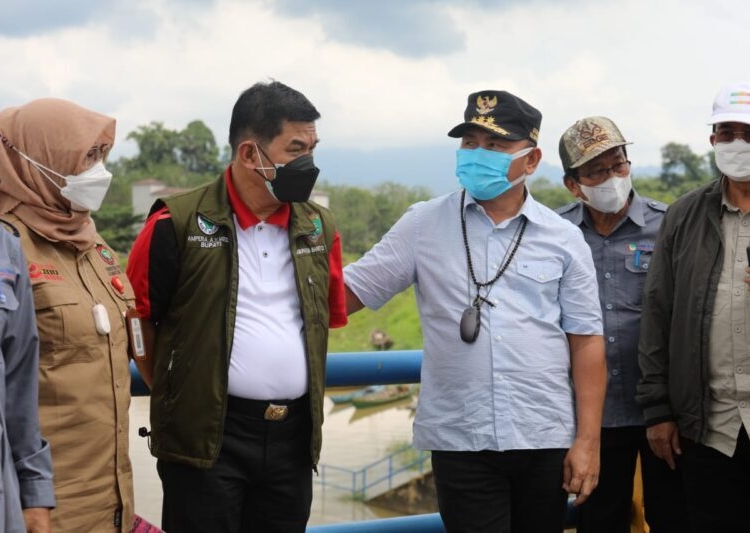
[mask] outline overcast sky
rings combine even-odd
[[[540,142],[546,163],[559,166],[557,147],[561,133],[579,117],[602,114],[614,119],[632,145],[628,151],[635,165],[659,165],[661,146],[672,141],[688,144],[698,154],[709,151],[707,122],[715,93],[725,83],[750,80],[747,46],[750,15],[746,0],[596,0],[360,0],[0,0],[0,81],[0,109],[48,95],[65,98],[118,119],[115,156],[133,154],[134,145],[124,137],[137,126],[160,120],[171,129],[182,129],[190,120],[201,119],[213,130],[220,145],[225,145],[231,108],[240,92],[258,80],[277,79],[305,93],[321,113],[319,159],[327,161],[322,176],[356,174],[357,157],[337,159],[330,154],[365,154],[358,160],[387,179],[406,181],[406,174],[434,168],[436,161],[419,160],[429,153],[446,153],[439,163],[444,175],[452,179],[456,142],[445,135],[461,118],[469,92],[503,88],[523,98],[543,112]]]

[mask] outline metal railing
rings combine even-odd
[[[319,477],[314,478],[315,483],[319,484],[324,488],[331,488],[349,492],[353,498],[362,500],[368,497],[368,490],[378,487],[387,490],[393,489],[393,479],[400,474],[410,472],[424,473],[424,464],[429,461],[431,456],[430,452],[416,450],[409,445],[402,447],[386,456],[359,469],[353,469],[331,465],[318,464]]]
[[[419,383],[422,358],[422,350],[399,350],[395,351],[328,353],[326,386],[360,386],[386,384]],[[426,514],[383,519],[312,526],[307,527],[307,533],[444,533],[445,529],[438,513]],[[135,365],[131,361],[131,391],[134,396],[149,395],[149,391],[136,369]],[[575,526],[575,511],[570,498],[568,502],[568,511],[566,521],[567,529]]]

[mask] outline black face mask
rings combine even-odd
[[[284,165],[276,166],[274,180],[269,180],[262,172],[258,172],[265,178],[268,189],[279,202],[304,202],[308,201],[320,171],[314,164],[313,156],[309,154],[304,154]]]

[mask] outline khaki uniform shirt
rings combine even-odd
[[[40,341],[39,409],[42,434],[51,444],[57,507],[52,511],[53,531],[86,532],[130,531],[134,520],[132,471],[128,453],[128,411],[130,400],[130,375],[124,312],[134,300],[133,292],[115,254],[98,235],[95,247],[85,252],[78,252],[71,245],[50,242],[27,229],[19,219],[5,215],[7,219],[19,230],[32,284]],[[92,309],[96,302],[105,306],[111,329],[108,335],[97,333]]]
[[[724,244],[724,257],[711,322],[709,338],[709,384],[711,396],[708,430],[703,443],[730,457],[734,454],[740,428],[743,424],[750,430],[750,299],[747,293],[747,287],[743,280],[748,262],[746,249],[750,242],[750,214],[743,215],[736,207],[730,205],[725,197],[723,201],[722,229]]]

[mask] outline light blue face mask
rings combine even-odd
[[[488,150],[481,148],[457,150],[457,161],[456,174],[462,187],[476,200],[489,200],[499,196],[525,179],[526,175],[524,174],[512,182],[508,181],[507,173],[513,160],[523,157],[532,151],[532,146],[511,154]]]

